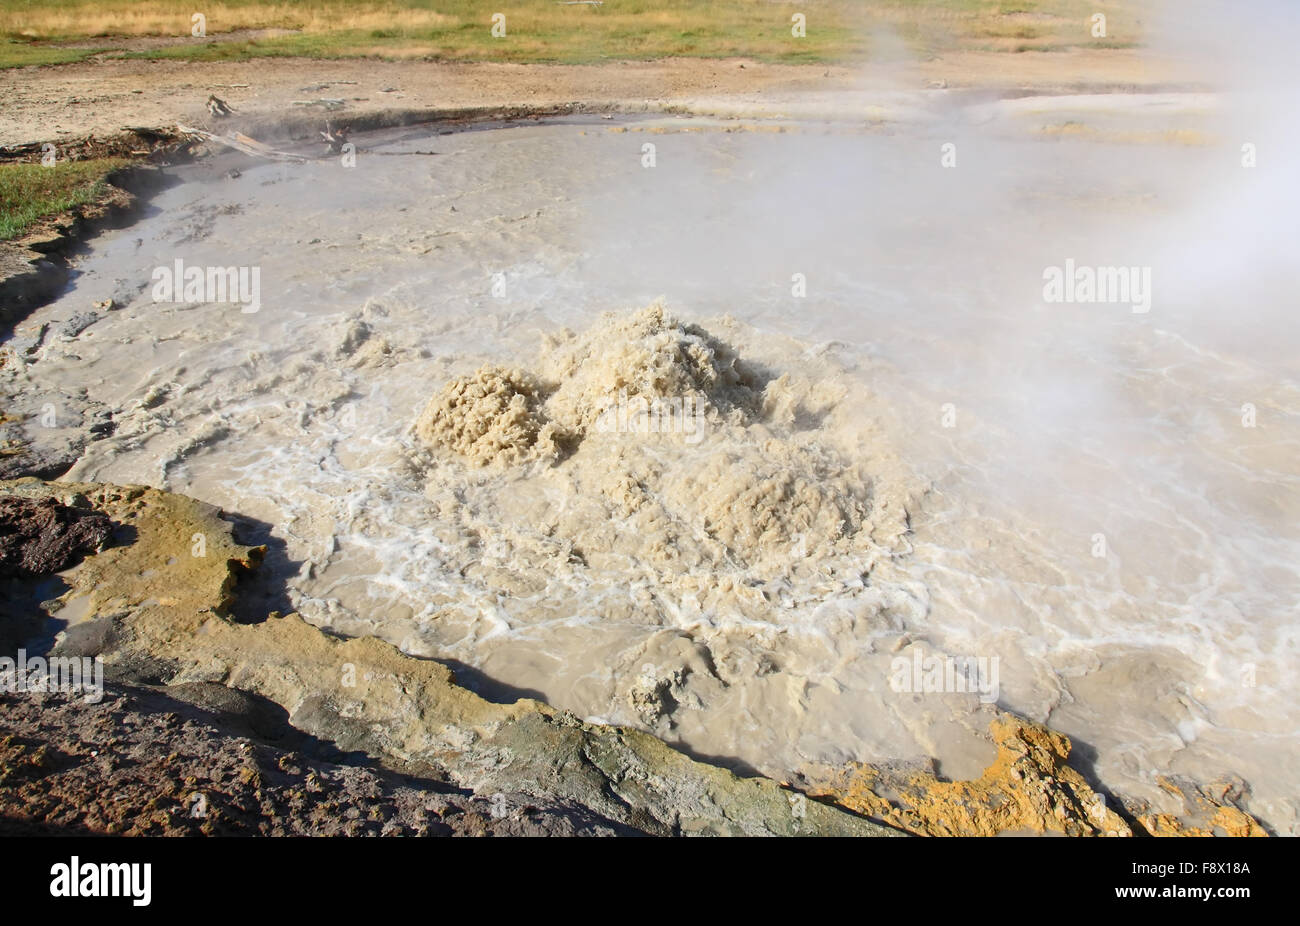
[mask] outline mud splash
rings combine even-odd
[[[858,580],[873,556],[895,547],[907,527],[900,487],[881,483],[863,457],[845,453],[853,443],[841,428],[811,425],[831,417],[848,396],[823,397],[821,406],[810,410],[805,402],[822,384],[796,384],[789,376],[767,377],[744,363],[734,349],[697,325],[683,325],[657,303],[632,315],[607,314],[582,337],[568,332],[551,338],[538,362],[539,375],[488,366],[449,383],[432,399],[416,426],[416,434],[431,450],[450,450],[471,465],[541,463],[546,466],[510,475],[508,485],[493,483],[493,493],[508,491],[513,504],[544,484],[546,506],[507,510],[474,493],[475,481],[442,460],[434,462],[428,492],[474,498],[459,517],[503,522],[500,539],[514,547],[543,550],[542,537],[552,541],[555,554],[595,569],[616,568],[654,577],[657,591],[672,586],[675,577],[703,569],[723,577],[721,595],[710,597],[710,606],[745,598],[745,590],[798,575]]]
[[[615,667],[604,686],[587,685],[579,703],[616,721],[640,723],[663,734],[691,727],[704,713],[765,715],[776,728],[787,724],[788,673],[825,661],[827,625],[859,622],[864,631],[892,626],[889,610],[909,593],[884,577],[906,549],[907,504],[918,487],[862,410],[872,407],[872,396],[825,360],[813,368],[796,348],[753,363],[733,344],[702,326],[682,323],[657,303],[636,312],[606,313],[582,335],[566,330],[547,338],[528,372],[489,365],[452,380],[436,393],[415,425],[426,496],[443,525],[441,556],[477,587],[476,598],[496,601],[506,646],[517,646],[550,625],[580,616],[604,634],[638,634],[601,658]],[[561,677],[581,679],[603,669],[566,647]],[[741,694],[765,676],[774,688],[768,705]],[[455,621],[451,606],[436,621]]]
[[[478,465],[520,463],[537,457],[552,458],[557,454],[553,425],[543,425],[538,414],[539,390],[523,372],[488,366],[471,375],[450,381],[429,404],[416,426],[416,435],[428,446],[448,448]]]

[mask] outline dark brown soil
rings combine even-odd
[[[51,499],[36,500],[5,496],[0,498],[0,579],[25,578],[47,575],[75,565],[82,557],[99,551],[107,544],[113,533],[113,525],[108,517],[95,510],[69,507]]]
[[[474,794],[444,781],[400,775],[379,768],[349,764],[365,758],[339,755],[321,759],[333,748],[294,731],[274,715],[275,707],[250,703],[247,696],[219,686],[198,685],[183,695],[208,704],[204,708],[149,689],[112,688],[99,704],[56,693],[0,694],[0,835],[613,835],[633,832],[579,807],[545,804],[522,794]]]

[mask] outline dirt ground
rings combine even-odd
[[[347,756],[292,729],[266,705],[218,685],[189,685],[165,694],[130,688],[111,689],[98,704],[59,694],[0,695],[0,835],[615,835],[635,832],[581,808],[543,802],[515,793],[474,794],[441,781],[398,774],[356,764],[365,757]]]
[[[921,61],[902,61],[859,68],[771,64],[739,59],[668,59],[648,62],[620,61],[594,66],[288,59],[270,58],[239,62],[91,59],[81,63],[0,71],[0,147],[111,134],[132,126],[213,125],[204,106],[210,93],[224,99],[242,116],[263,120],[280,114],[327,113],[319,100],[344,100],[334,119],[388,110],[423,110],[435,119],[440,111],[517,106],[541,108],[577,102],[626,108],[673,106],[707,111],[710,101],[745,99],[759,109],[838,92],[975,88],[1005,94],[1025,93],[1135,92],[1186,86],[1179,62],[1135,49],[1098,49],[1045,53],[958,53]]]

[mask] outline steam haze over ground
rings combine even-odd
[[[1284,3],[1162,9],[1148,24],[1150,43],[1197,64],[1186,76],[1222,92],[995,101],[954,93],[890,97],[880,64],[863,81],[899,119],[869,132],[858,109],[839,121],[731,122],[704,119],[576,120],[434,136],[409,130],[367,140],[351,172],[330,161],[249,167],[234,181],[197,166],[135,226],[94,240],[71,291],[28,322],[60,321],[124,284],[137,295],[75,342],[51,341],[28,373],[31,393],[71,402],[84,390],[117,412],[114,436],[92,444],[67,478],[148,483],[191,494],[262,521],[291,605],[315,623],[472,668],[486,691],[535,694],[584,716],[642,725],[700,755],[781,777],[812,761],[938,758],[945,775],[975,774],[989,759],[979,698],[891,690],[893,659],[918,652],[999,660],[997,703],[1069,733],[1085,768],[1109,790],[1161,802],[1156,775],[1241,776],[1253,791],[1247,807],[1280,832],[1295,832],[1299,764],[1295,613],[1300,594],[1300,327],[1297,323],[1296,10]],[[412,427],[447,381],[494,363],[564,380],[542,340],[567,328],[605,344],[600,312],[641,308],[660,297],[683,322],[698,323],[763,374],[753,389],[790,416],[716,422],[698,447],[668,440],[621,452],[607,434],[552,467],[467,468],[427,456]],[[867,492],[838,470],[825,484],[876,507],[859,541],[821,549],[775,530],[752,557],[700,554],[699,589],[655,565],[655,530],[690,519],[683,479],[712,454],[730,455],[715,486],[740,498],[768,478],[816,472],[824,453],[859,462],[875,482]],[[146,281],[178,256],[193,265],[260,265],[262,311],[152,304]],[[1077,266],[1150,268],[1150,311],[1124,304],[1045,301],[1044,273],[1072,261]],[[622,475],[674,517],[641,523],[611,515]],[[611,347],[587,366],[605,384],[634,363]],[[883,504],[907,508],[910,532],[893,532]]]

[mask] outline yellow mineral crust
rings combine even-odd
[[[1065,764],[1072,746],[1069,737],[1009,713],[1000,713],[990,724],[990,734],[998,755],[977,780],[945,781],[926,771],[897,771],[857,762],[841,767],[815,766],[804,770],[806,792],[917,835],[946,836],[979,836],[1049,834],[1076,836],[1134,836],[1134,829],[1076,771]],[[1210,792],[1195,789],[1195,804],[1205,822],[1199,825],[1167,814],[1136,816],[1140,835],[1266,835],[1256,820],[1229,803],[1232,796],[1226,787],[1217,798]],[[1162,785],[1194,806],[1182,790],[1162,779]]]
[[[1148,812],[1138,814],[1136,820],[1152,836],[1203,837],[1211,836],[1263,837],[1268,835],[1259,822],[1233,804],[1241,795],[1242,783],[1235,779],[1219,780],[1204,787],[1162,776],[1156,780],[1163,790],[1183,800],[1186,816],[1179,817],[1172,814]]]

